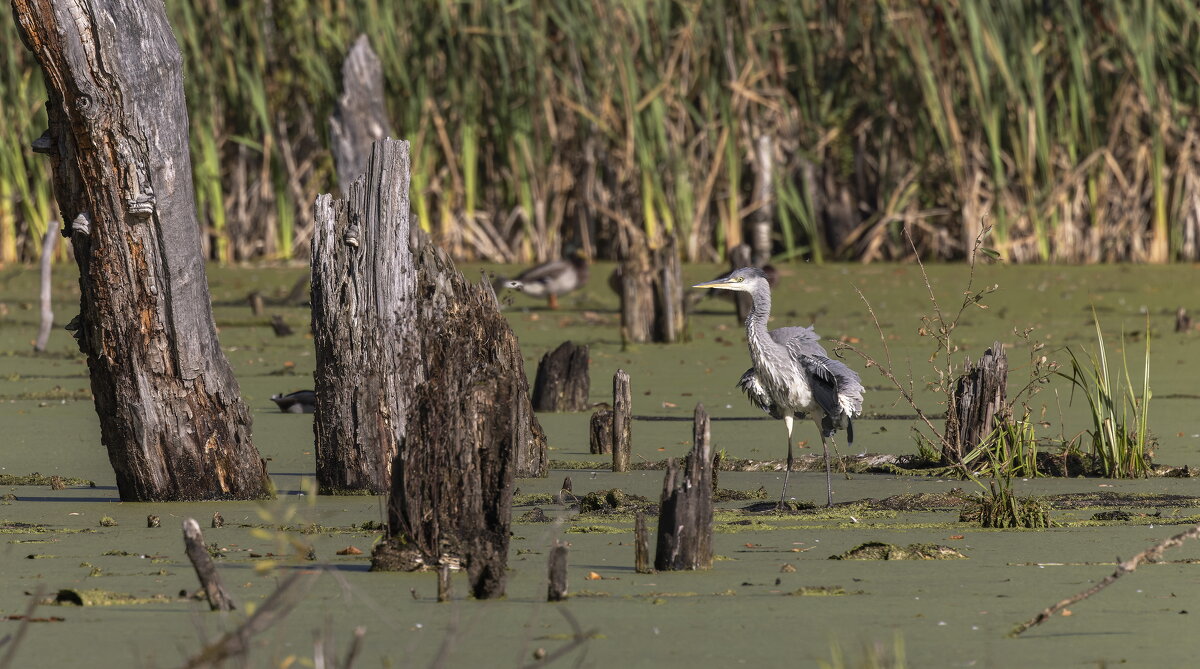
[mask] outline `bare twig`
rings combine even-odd
[[[572,641],[535,662],[523,665],[521,669],[535,669],[546,666],[580,647],[597,634],[598,630],[594,629],[584,632],[576,619],[566,607],[556,607],[557,611],[567,620],[573,631]],[[579,662],[582,663],[582,657]]]
[[[248,653],[250,640],[286,617],[314,583],[319,574],[296,571],[287,577],[244,623],[204,648],[184,665],[184,669],[194,669],[218,666],[226,660]]]
[[[194,567],[212,610],[230,611],[236,608],[232,598],[223,585],[211,557],[208,552],[200,529],[197,522],[191,518],[187,518],[183,523],[183,529],[186,553]]]
[[[0,669],[7,669],[11,666],[16,653],[29,628],[34,613],[44,594],[44,586],[39,585],[30,599],[17,630],[14,634],[6,636],[0,640],[0,645],[8,645],[6,652],[0,659]]]
[[[1015,637],[1048,619],[1063,609],[1097,593],[1110,585],[1122,576],[1133,571],[1144,562],[1156,562],[1165,550],[1178,546],[1188,540],[1200,537],[1200,524],[1186,531],[1171,537],[1125,561],[1118,561],[1115,571],[1097,584],[1040,612],[1033,618],[1017,626],[1008,636]]]

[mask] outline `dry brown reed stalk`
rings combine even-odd
[[[1186,531],[1168,538],[1123,562],[1118,557],[1115,571],[1091,587],[1057,603],[1045,609],[1029,620],[1020,624],[1009,633],[1008,637],[1016,637],[1031,628],[1042,623],[1065,608],[1090,597],[1111,585],[1119,578],[1134,571],[1137,567],[1146,562],[1152,563],[1158,561],[1166,550],[1182,545],[1185,541],[1200,537],[1200,524]]]

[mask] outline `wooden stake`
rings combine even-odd
[[[150,514],[147,518],[147,528],[156,528],[160,527],[161,521],[158,515]]]
[[[635,572],[642,574],[652,574],[653,570],[650,565],[650,559],[648,531],[644,514],[640,509],[635,513]]]
[[[218,528],[223,527],[224,523],[223,517],[219,511],[213,513],[211,524],[211,528]]]
[[[236,608],[235,604],[223,585],[210,555],[205,545],[202,534],[197,522],[191,518],[187,518],[183,523],[183,529],[186,553],[194,567],[212,610],[230,611]]]
[[[549,556],[549,582],[547,600],[552,602],[565,600],[567,596],[567,566],[568,548],[566,544],[556,540]]]
[[[628,471],[631,446],[631,410],[632,400],[629,374],[622,369],[618,369],[613,378],[613,421],[612,438],[613,472],[624,472]]]
[[[942,461],[944,465],[971,464],[962,462],[962,458],[984,441],[994,428],[994,419],[1004,411],[1008,368],[1006,355],[1000,342],[994,342],[975,365],[956,382],[953,410],[947,413],[945,433],[948,444],[943,448]]]
[[[451,584],[451,567],[449,563],[443,563],[439,566],[438,573],[438,587],[437,602],[446,602],[450,601],[452,597]]]

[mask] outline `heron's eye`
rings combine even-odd
[[[734,280],[736,282],[744,282],[744,277],[738,276],[740,277],[735,277]]]

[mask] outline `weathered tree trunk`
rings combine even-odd
[[[366,490],[380,495],[389,489],[392,462],[405,432],[408,405],[415,388],[424,380],[424,368],[413,355],[414,343],[422,336],[415,321],[416,279],[409,243],[409,157],[407,141],[379,141],[368,163],[368,171],[352,183],[346,200],[335,200],[327,194],[318,197],[315,207],[315,230],[312,245],[312,325],[316,355],[315,383],[316,403],[314,422],[317,480],[321,494]]]
[[[603,407],[593,413],[590,420],[590,454],[611,454],[613,447],[613,419],[614,413],[611,408]]]
[[[535,411],[554,412],[568,412],[581,411],[587,408],[590,385],[588,370],[588,359],[589,347],[585,345],[576,345],[570,341],[566,341],[553,351],[545,355],[539,363],[532,396],[532,404]]]
[[[55,219],[50,221],[43,239],[40,266],[40,296],[41,320],[38,337],[35,343],[34,350],[40,352],[45,351],[53,324],[54,318],[52,306],[52,272],[53,256],[59,234],[59,222]]]
[[[745,243],[732,248],[729,255],[731,271],[745,267],[754,266],[751,247]],[[743,323],[747,318],[754,304],[750,293],[730,291],[735,302],[738,321]]]
[[[687,458],[682,472],[674,459],[669,459],[660,506],[655,566],[659,571],[709,569],[712,564],[711,540],[713,511],[712,498],[712,454],[708,437],[710,420],[702,405],[697,404],[694,418],[694,446]]]
[[[417,309],[416,328],[423,336],[414,343],[414,354],[422,366],[425,382],[416,388],[406,419],[406,434],[393,465],[388,538],[374,551],[373,570],[411,569],[455,559],[464,560],[477,599],[503,595],[514,475],[546,475],[545,438],[532,412],[520,350],[488,283],[469,284],[441,251],[425,239],[416,254]]]
[[[160,0],[13,0],[13,9],[22,38],[44,71],[50,98],[46,106],[50,126],[40,149],[51,156],[56,197],[80,268],[81,312],[72,325],[88,362],[102,440],[108,451],[122,500],[132,501],[262,497],[270,493],[264,463],[251,441],[251,418],[216,338],[196,219],[182,79],[182,58]]]
[[[351,184],[366,170],[374,142],[392,135],[385,103],[382,67],[366,35],[360,35],[342,64],[343,92],[329,121],[331,145],[342,193],[348,194]]]
[[[629,374],[622,369],[618,369],[614,375],[613,386],[612,438],[611,443],[613,459],[612,472],[628,472],[631,450],[631,427],[632,395]]]
[[[959,378],[956,384],[953,411],[947,413],[945,432],[947,443],[943,446],[942,463],[948,465],[961,463],[970,467],[973,463],[963,461],[963,457],[986,439],[995,427],[995,418],[1003,414],[1006,398],[1006,388],[1008,368],[1006,355],[1001,344],[995,341],[991,348],[987,350],[976,365],[971,366],[968,359],[969,371]]]
[[[684,301],[678,250],[675,237],[669,234],[661,246],[655,249],[650,248],[644,234],[639,231],[624,229],[618,244],[617,254],[620,262],[617,273],[621,312],[622,337],[625,342],[675,342],[683,340],[685,332]]]
[[[771,235],[774,218],[774,199],[773,176],[774,152],[772,137],[764,134],[757,137],[755,148],[755,170],[754,203],[759,207],[750,215],[748,236],[753,250],[753,265],[761,268],[769,262],[772,249]]]

